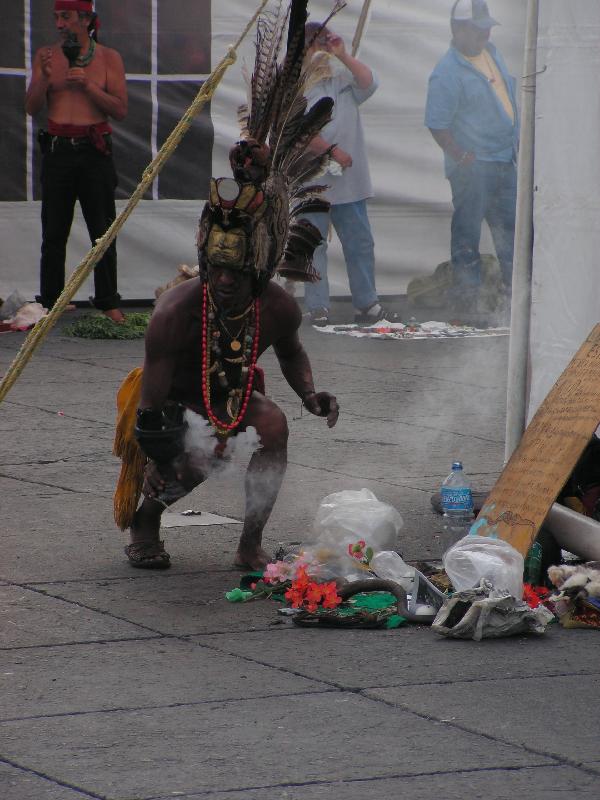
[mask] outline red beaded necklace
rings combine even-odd
[[[219,435],[227,436],[240,425],[246,413],[248,404],[253,387],[253,382],[258,354],[258,346],[260,330],[260,304],[258,298],[253,302],[254,318],[254,324],[255,328],[247,377],[247,381],[241,406],[238,412],[231,416],[231,422],[227,423],[218,418],[212,410],[210,399],[211,389],[210,385],[211,375],[210,360],[209,323],[208,317],[209,299],[208,287],[206,282],[203,287],[202,328],[202,393],[204,405],[210,422]]]

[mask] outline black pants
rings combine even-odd
[[[51,308],[64,288],[66,247],[74,215],[75,201],[79,200],[92,244],[105,233],[116,217],[114,195],[117,179],[112,157],[99,152],[90,144],[71,146],[67,141],[56,145],[55,150],[48,150],[43,156],[41,176],[42,194],[42,240],[40,274],[40,301],[44,307]],[[95,306],[102,311],[118,308],[120,297],[117,291],[117,262],[116,245],[114,241],[94,270],[95,293],[93,300]]]

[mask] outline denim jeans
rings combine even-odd
[[[375,275],[374,243],[368,218],[366,200],[356,202],[332,205],[328,214],[314,213],[306,215],[306,219],[313,223],[322,234],[324,241],[315,251],[313,264],[322,279],[315,284],[305,284],[305,304],[308,310],[329,309],[330,304],[327,274],[327,235],[330,218],[342,245],[353,303],[355,309],[364,310],[376,303],[378,299],[375,287]]]
[[[470,167],[457,168],[449,177],[454,208],[451,227],[451,257],[455,278],[454,294],[477,291],[481,283],[480,239],[482,222],[486,220],[489,225],[501,270],[506,294],[511,294],[516,202],[516,168],[514,163],[475,161]]]

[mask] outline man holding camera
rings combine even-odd
[[[47,106],[49,127],[38,135],[43,156],[41,177],[42,191],[42,242],[39,301],[47,308],[51,308],[64,288],[66,248],[74,213],[75,201],[79,200],[92,244],[104,234],[116,217],[114,196],[117,178],[112,156],[111,129],[107,119],[123,120],[127,112],[127,96],[124,66],[120,55],[114,50],[97,44],[95,37],[98,23],[91,0],[55,0],[53,12],[60,42],[41,48],[35,55],[25,106],[27,113],[34,116]],[[124,317],[118,306],[116,247],[114,241],[94,270],[95,294],[93,304],[115,323],[123,323]]]
[[[306,213],[306,218],[320,230],[324,242],[315,251],[313,263],[322,280],[305,286],[305,301],[312,325],[328,325],[330,301],[327,274],[327,239],[330,220],[338,235],[343,250],[355,314],[355,322],[370,325],[384,318],[394,322],[395,316],[381,307],[376,290],[374,242],[367,210],[367,201],[373,194],[363,130],[360,115],[360,105],[371,97],[378,87],[378,79],[370,68],[347,52],[342,37],[317,21],[306,24],[306,65],[310,67],[305,93],[309,107],[323,97],[331,97],[334,101],[332,119],[312,141],[310,147],[316,152],[322,152],[335,145],[331,151],[332,165],[324,181],[329,187],[325,197],[331,203],[329,213]],[[337,59],[346,69],[335,75],[330,63],[331,57]]]

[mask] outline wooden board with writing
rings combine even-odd
[[[508,542],[525,556],[551,507],[600,422],[600,323],[593,330],[549,393],[527,428],[518,447],[513,454],[492,490],[470,531],[483,536],[496,536]]]

